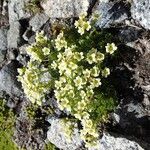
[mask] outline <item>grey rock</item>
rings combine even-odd
[[[0,63],[4,61],[7,50],[7,29],[0,29]]]
[[[36,35],[35,34],[29,38],[28,42],[29,44],[33,44],[35,41],[35,37]]]
[[[39,13],[41,14],[37,14],[29,21],[29,25],[33,28],[31,29],[36,32],[36,31],[40,30],[41,27],[48,21],[49,17],[43,13]]]
[[[23,65],[24,66],[26,66],[29,59],[25,56],[27,55],[21,55],[21,54],[17,56],[16,60],[20,62],[19,63]]]
[[[25,10],[26,4],[30,1],[28,0],[10,0],[8,3],[9,20],[10,30],[9,28],[8,37],[8,48],[17,48],[21,41],[21,35],[23,31],[26,26],[26,22],[22,22],[25,20],[31,17],[31,14],[25,11],[27,10]],[[21,27],[22,25],[22,29]]]
[[[102,138],[101,138],[99,142],[99,146],[98,150],[144,150],[139,144],[133,141],[131,141],[123,137],[115,137],[107,133],[104,133]],[[90,148],[92,149],[88,149],[91,150],[97,150],[93,148]]]
[[[30,44],[25,44],[20,47],[19,48],[19,53],[25,55],[27,55],[27,53],[26,49],[29,45]]]
[[[27,53],[26,49],[29,45],[30,44],[25,44],[20,47],[19,48],[19,53],[16,59],[18,62],[24,66],[26,66],[28,61],[29,61],[29,57]]]
[[[131,135],[133,135],[139,138],[140,137],[149,143],[150,141],[150,132],[149,128],[150,124],[150,108],[150,104],[148,99],[149,97],[148,95],[149,91],[142,89],[143,85],[147,87],[148,84],[149,86],[149,79],[150,73],[148,63],[149,65],[149,58],[150,55],[145,55],[137,53],[137,51],[132,48],[130,48],[126,47],[125,51],[120,51],[123,56],[121,62],[123,61],[127,63],[132,69],[132,73],[126,66],[118,68],[115,69],[114,74],[115,74],[113,78],[115,87],[118,94],[118,97],[120,101],[120,103],[113,116],[114,122],[118,125],[116,126],[117,130],[122,131],[126,134]],[[140,44],[140,47],[145,50],[146,48],[142,45],[144,44]]]
[[[7,59],[10,60],[15,60],[16,58],[15,51],[14,50],[10,50],[9,52],[8,50]]]
[[[150,0],[139,0],[141,1],[137,0],[133,0],[131,8],[131,15],[136,21],[140,23],[140,25],[147,29],[150,29]]]
[[[9,22],[10,24],[14,22],[14,21],[18,21],[18,20],[27,18],[31,17],[31,14],[25,11],[25,5],[30,1],[28,0],[10,0],[8,4],[9,18]]]
[[[21,39],[21,35],[20,34],[21,30],[21,26],[19,22],[17,21],[14,22],[10,24],[10,28],[7,35],[8,46],[9,50],[11,48],[18,48],[19,43],[20,45]]]
[[[123,2],[116,2],[118,1],[112,2],[106,1],[104,2],[100,0],[99,0],[93,9],[93,13],[96,13],[100,15],[100,16],[97,22],[97,26],[99,26],[101,28],[107,28],[111,26],[118,25],[116,24],[124,23],[125,20],[128,19],[129,12],[128,11],[128,10]]]
[[[135,27],[126,26],[124,27],[123,27],[120,29],[119,30],[118,34],[119,32],[118,36],[123,43],[128,45],[130,43],[137,40],[139,37],[142,31],[141,29]]]
[[[45,13],[51,18],[65,18],[78,17],[81,12],[85,12],[87,11],[89,6],[89,1],[91,0],[79,0],[81,1],[77,0],[48,0],[41,3],[41,4]]]
[[[63,129],[61,122],[61,119],[51,118],[49,121],[51,125],[47,133],[47,136],[48,140],[59,148],[65,150],[75,150],[81,146],[82,144],[82,142],[79,135],[78,130],[79,129],[74,129],[73,135],[70,142],[67,140],[64,132]]]
[[[5,92],[11,96],[15,96],[18,97],[22,95],[22,92],[20,83],[17,82],[17,77],[15,76],[19,75],[17,73],[17,64],[18,66],[17,62],[10,62],[9,64],[4,66],[0,71],[0,91],[4,91]]]
[[[81,139],[80,140],[79,131],[80,130],[76,129],[75,130],[72,137],[71,141],[69,142],[66,140],[62,125],[61,124],[61,119],[51,118],[49,121],[51,125],[47,133],[47,136],[48,140],[59,148],[63,150],[69,150],[84,149],[83,147],[83,143]],[[101,139],[99,139],[99,143],[98,147],[100,148],[95,148],[93,147],[88,149],[91,150],[144,150],[139,144],[133,141],[129,140],[124,137],[119,137],[121,136],[117,135],[114,136],[107,133],[104,133]]]

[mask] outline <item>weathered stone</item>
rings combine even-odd
[[[41,4],[43,8],[45,13],[51,18],[65,18],[78,17],[80,13],[85,12],[88,10],[89,4],[89,0],[48,0],[45,2],[41,3]]]
[[[37,14],[30,20],[29,24],[32,28],[32,30],[36,32],[37,31],[48,21],[49,17],[43,13],[39,13],[41,14]]]
[[[133,141],[131,141],[125,138],[121,137],[117,137],[117,136],[115,137],[109,134],[105,133],[104,133],[102,138],[100,139],[99,144],[99,150],[144,150],[139,144]],[[91,150],[97,150],[93,148],[90,148],[92,149],[88,149]]]
[[[74,130],[72,138],[70,142],[67,141],[64,133],[63,128],[61,124],[61,119],[51,118],[50,121],[51,126],[50,127],[48,133],[47,131],[47,136],[48,140],[59,148],[63,150],[69,150],[84,149],[83,146],[83,141],[80,139],[79,130],[77,129]],[[114,136],[107,133],[104,133],[102,137],[99,141],[98,150],[144,150],[139,144],[133,141],[129,140],[124,137],[120,137],[119,135]],[[89,150],[97,150],[97,149],[93,147],[94,148],[89,148]]]
[[[131,7],[131,16],[145,28],[148,29],[150,29],[150,0],[139,0],[141,1],[137,0],[133,0]]]
[[[75,150],[81,146],[82,144],[82,142],[79,135],[78,130],[79,129],[74,129],[73,135],[70,142],[68,141],[67,141],[63,128],[64,128],[61,123],[61,120],[59,119],[53,118],[52,117],[49,121],[51,125],[47,133],[47,136],[48,140],[59,148],[65,150]]]
[[[20,32],[21,28],[20,24],[17,20],[16,22],[11,23],[10,28],[7,35],[8,47],[9,48],[17,48],[20,43],[21,39],[19,38],[21,38],[20,34],[21,30]]]
[[[93,9],[93,13],[96,13],[100,15],[99,20],[98,18],[97,25],[101,28],[107,28],[111,26],[112,25],[123,23],[128,17],[129,12],[128,11],[128,10],[123,2],[116,2],[118,1],[111,2],[107,1],[103,2],[104,1],[99,0]]]
[[[3,67],[0,71],[0,91],[4,91],[5,92],[11,96],[15,96],[17,97],[21,96],[22,92],[20,83],[18,82],[17,81],[17,77],[15,76],[19,75],[17,73],[17,64],[18,66],[17,62],[10,62],[9,64]]]
[[[26,12],[25,9],[25,5],[30,1],[28,0],[10,0],[8,5],[9,17],[9,22],[10,24],[14,22],[14,21],[18,21],[18,20],[27,18],[31,17],[31,14]]]
[[[125,44],[127,44],[127,45],[134,41],[136,41],[139,37],[142,32],[142,30],[138,28],[129,26],[125,26],[125,27],[120,28],[118,34],[119,39]]]
[[[7,30],[5,29],[0,29],[0,63],[3,62],[6,54],[7,46]]]
[[[145,141],[149,143],[150,141],[150,132],[149,128],[150,124],[150,104],[147,98],[149,98],[149,91],[142,89],[144,85],[145,86],[147,87],[150,83],[150,71],[149,62],[150,56],[148,53],[142,54],[138,53],[138,50],[126,46],[124,47],[120,47],[122,48],[120,57],[120,61],[118,58],[118,64],[114,63],[115,64],[115,68],[112,77],[113,86],[114,85],[117,92],[118,98],[120,102],[119,106],[116,110],[114,115],[113,116],[114,121],[117,125],[115,129],[123,132],[126,134],[131,135],[137,136],[136,137],[144,139]],[[139,43],[137,39],[135,43],[136,47],[138,43],[138,46],[146,52],[146,48],[143,43]],[[122,62],[124,62],[123,64],[122,66]]]

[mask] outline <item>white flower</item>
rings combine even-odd
[[[57,64],[54,60],[51,65],[52,69],[56,69],[57,68]]]
[[[110,69],[106,67],[104,68],[106,69],[102,70],[102,76],[106,78],[109,74],[110,76]]]
[[[84,72],[83,73],[86,78],[89,78],[91,73],[91,71],[87,69],[82,71]]]
[[[82,101],[78,102],[77,107],[78,110],[84,110],[86,106],[86,103],[83,99]]]
[[[62,83],[59,81],[55,81],[55,85],[56,89],[62,88],[61,87]]]
[[[72,62],[70,62],[68,66],[69,66],[69,68],[73,70],[77,69],[78,66],[74,63]]]
[[[99,68],[95,66],[91,69],[91,75],[95,77],[98,77],[100,72]]]
[[[59,51],[63,48],[67,48],[67,42],[66,42],[64,37],[62,36],[64,35],[62,31],[57,37],[55,40],[55,45],[57,50]]]
[[[72,99],[75,95],[73,89],[72,91],[71,89],[68,93],[68,94]]]
[[[58,67],[59,69],[59,73],[62,74],[62,72],[66,70],[67,66],[67,63],[66,62],[62,60],[59,65]]]
[[[71,73],[71,69],[67,68],[66,67],[64,74],[68,77],[70,77],[72,72]]]
[[[101,84],[100,80],[101,82],[100,78],[95,78],[97,79],[93,79],[93,86],[95,87],[99,87]]]
[[[96,54],[94,53],[90,54],[87,54],[87,60],[89,64],[91,64],[95,62],[96,62]]]
[[[58,61],[61,61],[64,57],[62,53],[60,53],[57,55]]]
[[[83,52],[75,52],[74,56],[74,60],[75,59],[79,61],[83,59],[84,57]]]
[[[117,50],[117,46],[113,43],[109,44],[111,43],[107,43],[107,46],[105,46],[106,50],[106,52],[112,54]]]
[[[76,86],[76,88],[77,86],[79,90],[80,89],[82,84],[82,78],[78,76],[77,76],[75,80],[74,78],[74,82]]]
[[[66,48],[64,53],[67,59],[70,59],[71,58],[73,54],[72,49],[72,47],[68,47],[67,50]]]
[[[80,95],[82,98],[83,100],[86,96],[86,95],[85,91],[81,90]]]
[[[62,83],[66,83],[66,79],[63,75],[61,78],[60,76],[60,82]]]
[[[91,28],[90,22],[88,21],[84,23],[84,29],[87,31],[89,31]]]
[[[105,58],[103,53],[97,52],[96,56],[96,60],[99,61],[99,62],[104,60],[104,58]]]
[[[50,53],[50,49],[46,47],[45,46],[42,50],[44,54],[45,55],[49,55]]]

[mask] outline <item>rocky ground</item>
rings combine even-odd
[[[43,29],[49,37],[53,21],[58,21],[64,23],[71,24],[78,15],[83,11],[87,11],[89,15],[95,12],[101,13],[101,18],[96,24],[101,28],[105,28],[120,40],[119,46],[119,58],[112,60],[113,71],[111,78],[117,92],[119,104],[115,112],[111,114],[112,118],[112,123],[108,125],[107,130],[100,141],[101,146],[101,150],[149,150],[150,144],[150,0],[105,0],[105,2],[101,0],[76,0],[72,1],[68,0],[47,0],[40,3],[41,10],[40,12],[33,14],[26,11],[26,5],[29,0],[0,0],[0,97],[7,99],[7,105],[11,108],[15,108],[17,113],[16,130],[14,135],[14,139],[20,147],[25,147],[26,149],[41,150],[43,149],[44,143],[47,138],[60,149],[67,150],[71,149],[78,150],[84,149],[81,142],[75,133],[74,141],[67,143],[62,133],[60,133],[59,124],[61,112],[56,109],[55,116],[49,117],[48,122],[44,116],[39,124],[38,122],[36,128],[32,132],[29,130],[32,125],[24,111],[24,109],[28,103],[24,95],[20,84],[17,80],[17,68],[27,64],[28,58],[25,50],[26,46],[34,42],[35,32]],[[53,107],[55,107],[53,98],[50,98]],[[49,132],[47,132],[49,126]]]

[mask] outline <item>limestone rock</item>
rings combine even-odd
[[[14,21],[16,22],[11,23],[10,28],[8,32],[7,38],[8,42],[8,48],[18,48],[18,44],[19,45],[21,41],[20,37],[21,39],[20,31],[21,33],[21,26],[19,22],[18,21]]]
[[[97,22],[97,25],[101,28],[107,28],[111,26],[112,25],[116,25],[122,23],[128,18],[128,14],[129,14],[128,10],[123,2],[119,2],[115,1],[114,2],[104,1],[99,0],[93,9],[93,13],[95,13],[99,14],[100,17],[99,18]]]
[[[139,0],[141,1],[137,0],[133,0],[131,8],[131,16],[145,28],[148,29],[150,29],[150,0]]]
[[[65,18],[78,17],[81,12],[86,12],[88,10],[89,4],[89,0],[48,0],[45,2],[41,3],[41,4],[43,8],[45,13],[51,18]]]
[[[131,141],[125,138],[121,137],[115,137],[109,134],[104,133],[103,137],[100,140],[99,150],[144,150],[139,144],[133,141]],[[95,149],[89,149],[92,150],[97,150]]]
[[[7,46],[7,30],[5,29],[0,29],[0,62],[1,64],[2,60],[3,62],[6,54]]]
[[[10,62],[9,64],[3,67],[0,71],[0,91],[4,91],[5,92],[11,96],[15,96],[17,97],[21,96],[22,92],[20,83],[17,81],[17,77],[15,76],[19,75],[17,73],[17,64],[18,66],[17,62]]]
[[[79,130],[77,129],[75,129],[72,137],[71,142],[68,142],[65,137],[65,136],[61,123],[61,119],[52,118],[51,120],[50,118],[50,123],[51,125],[48,131],[47,136],[48,140],[59,148],[63,150],[69,150],[84,149],[82,141],[80,138],[79,133],[78,134]],[[104,133],[101,139],[99,139],[99,147],[98,149],[92,148],[88,149],[91,150],[144,150],[139,144],[133,141],[129,140],[124,137],[120,137],[118,134],[116,137],[107,133]]]
[[[67,141],[65,135],[64,131],[63,130],[62,123],[61,125],[61,120],[59,119],[53,118],[49,120],[49,121],[51,125],[48,132],[47,131],[47,136],[48,140],[59,148],[65,150],[75,150],[81,146],[82,144],[82,142],[79,136],[78,129],[76,129],[74,130],[72,138],[70,142]]]
[[[25,5],[30,1],[28,0],[10,0],[8,5],[9,17],[9,22],[10,24],[14,22],[14,21],[18,21],[18,20],[27,18],[31,17],[31,14],[25,11]]]
[[[37,31],[48,21],[49,17],[43,13],[39,13],[41,14],[37,14],[30,20],[29,24],[32,28],[32,30],[36,32]]]

